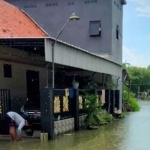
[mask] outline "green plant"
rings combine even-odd
[[[100,120],[98,116],[101,105],[100,101],[97,100],[99,99],[98,95],[94,94],[92,94],[86,93],[84,97],[85,99],[85,104],[84,108],[87,116],[86,116],[85,120],[85,124],[87,127],[90,126],[96,125],[100,125]]]
[[[105,120],[108,122],[110,122],[114,120],[114,118],[111,113],[110,115],[107,111],[106,113]]]
[[[85,123],[86,127],[91,126],[97,125],[96,126],[107,124],[109,122],[113,121],[113,119],[114,119],[112,115],[107,112],[107,111],[102,109],[102,105],[100,100],[98,99],[100,99],[98,95],[94,94],[92,94],[86,93],[84,99],[85,97],[85,111],[87,115],[85,119]]]
[[[123,112],[117,117],[121,119],[124,118],[125,118],[126,112]]]
[[[130,93],[130,97],[128,97],[128,91],[126,90],[125,89],[123,93],[124,103],[124,107],[126,108],[123,108],[127,111],[139,111],[140,109],[140,107],[137,100],[136,101],[135,94],[131,92]]]
[[[129,101],[131,111],[139,111],[140,109],[140,107],[136,99],[132,97],[131,97]]]
[[[114,119],[112,115],[107,112],[107,111],[102,109],[99,113],[99,116],[98,114],[100,121],[100,125],[107,124],[109,122],[113,121]]]

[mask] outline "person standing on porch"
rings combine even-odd
[[[9,132],[12,139],[12,140],[16,140],[16,133],[18,134],[17,135],[19,139],[19,140],[23,140],[22,137],[22,129],[24,126],[28,126],[29,125],[27,121],[28,120],[26,120],[17,113],[12,111],[8,112],[6,114],[6,119],[9,125]],[[17,128],[17,132],[16,132],[16,128]]]

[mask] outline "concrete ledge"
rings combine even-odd
[[[54,122],[54,134],[57,135],[69,132],[74,131],[74,118],[68,118],[70,119],[66,119],[57,121]]]
[[[84,127],[84,122],[86,115],[82,115],[80,116],[79,117],[79,126],[80,128]]]

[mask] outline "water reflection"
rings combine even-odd
[[[139,112],[135,113],[129,113],[126,117],[126,118],[121,120],[117,120],[110,124],[105,126],[100,126],[99,130],[87,131],[80,131],[75,133],[63,135],[63,136],[57,138],[56,140],[48,142],[42,142],[41,143],[39,139],[25,139],[24,141],[12,143],[10,140],[6,139],[1,139],[0,137],[0,150],[61,150],[101,150],[149,150],[150,144],[150,137],[149,139],[150,131],[149,129],[150,125],[150,102],[141,102],[142,108],[143,109]]]

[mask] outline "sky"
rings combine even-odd
[[[149,65],[150,65],[150,0],[127,0],[127,5],[124,5],[124,9],[123,28],[123,62],[129,63],[129,64],[133,66],[146,67]]]

